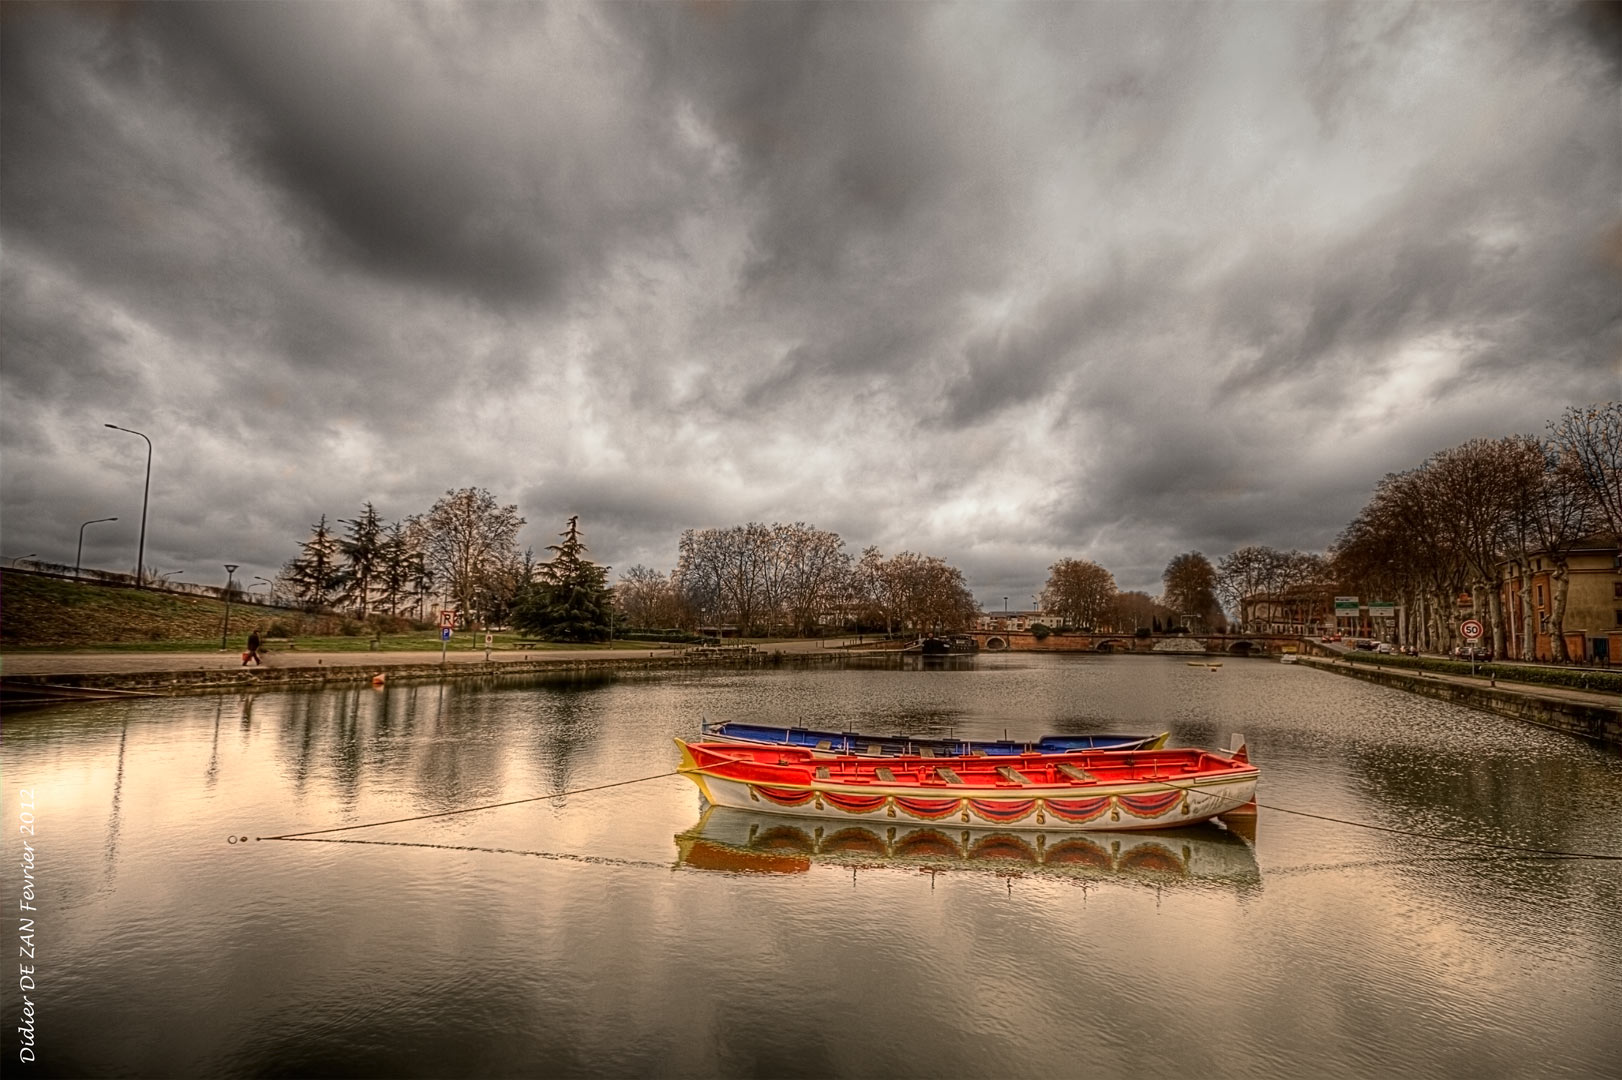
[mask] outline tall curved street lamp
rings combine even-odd
[[[138,435],[146,441],[148,448],[145,483],[143,494],[143,503],[136,572],[137,587],[144,585],[144,538],[146,526],[152,456],[152,444],[150,438],[143,433],[106,422],[105,427]]]
[[[85,522],[80,525],[78,547],[76,558],[74,578],[78,581],[80,574],[84,530],[89,524],[118,521],[118,517],[109,517]]]

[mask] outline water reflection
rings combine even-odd
[[[759,814],[712,805],[693,826],[675,837],[678,867],[734,873],[803,874],[818,864],[850,868],[988,872],[1003,875],[1032,874],[1084,882],[1106,879],[1162,885],[1196,885],[1222,887],[1245,895],[1260,891],[1261,875],[1251,845],[1217,824],[1154,832],[1072,833],[969,831],[926,825],[872,825]]]
[[[125,759],[128,740],[128,719],[121,722],[116,769],[111,804],[111,809],[104,848],[104,885],[111,885],[115,874],[121,819],[120,809],[125,771]]]
[[[1620,863],[1510,859],[1509,845],[1615,852],[1622,811],[1622,760],[1549,732],[1311,670],[1230,661],[1218,678],[1170,659],[1030,657],[962,670],[725,671],[589,682],[521,679],[108,702],[6,715],[4,778],[37,792],[52,892],[51,1041],[57,1075],[1072,1076],[1082,1046],[1089,1075],[1284,1076],[1612,1075],[1621,962],[1615,930]],[[1215,825],[1171,833],[1009,835],[895,822],[832,822],[702,808],[676,766],[672,736],[692,734],[701,718],[774,718],[981,737],[1171,729],[1175,745],[1215,745],[1242,729],[1262,770],[1260,833],[1254,845]],[[1474,848],[1347,823],[1480,839]],[[226,845],[226,835],[304,835],[304,840]],[[1092,992],[1086,1010],[1054,1011],[1080,991]]]

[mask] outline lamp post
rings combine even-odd
[[[227,641],[229,626],[230,603],[232,588],[232,575],[239,564],[221,564],[228,570],[228,579],[224,595],[225,605],[224,626],[222,630],[222,640],[221,649],[224,650],[227,646]]]
[[[18,563],[25,560],[37,558],[37,553],[32,553],[22,556],[13,556],[8,558],[13,567]]]
[[[138,546],[138,557],[136,571],[137,587],[144,585],[144,538],[146,526],[152,456],[152,444],[150,438],[143,433],[106,422],[105,427],[138,435],[147,443],[148,448],[141,523]]]
[[[94,519],[81,524],[76,558],[74,578],[78,581],[80,574],[80,566],[82,558],[82,551],[84,530],[89,524],[118,521],[117,516],[100,519]]]

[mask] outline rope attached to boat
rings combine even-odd
[[[1610,854],[1586,852],[1574,852],[1498,843],[1491,841],[1466,838],[1379,825],[1306,812],[1259,802],[1256,806],[1278,812],[1371,830],[1444,842],[1472,845],[1502,851],[1542,857],[1581,859],[1600,861],[1622,861],[1622,854]]]
[[[635,784],[678,775],[678,770],[671,770],[663,773],[561,792],[441,812],[325,829],[255,838],[259,840],[291,840],[407,822],[425,820],[566,797]]]

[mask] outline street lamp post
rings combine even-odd
[[[224,626],[222,630],[221,650],[226,649],[229,626],[230,603],[232,588],[232,575],[239,564],[221,564],[228,570],[228,579],[225,591],[225,605]]]
[[[146,441],[148,448],[141,523],[138,546],[138,557],[136,571],[137,587],[144,585],[144,539],[146,527],[152,456],[152,444],[150,438],[143,433],[106,422],[105,427],[138,435]]]
[[[118,521],[117,516],[100,519],[94,519],[81,524],[76,558],[74,578],[78,581],[80,574],[80,567],[82,559],[82,551],[84,530],[89,524]]]

